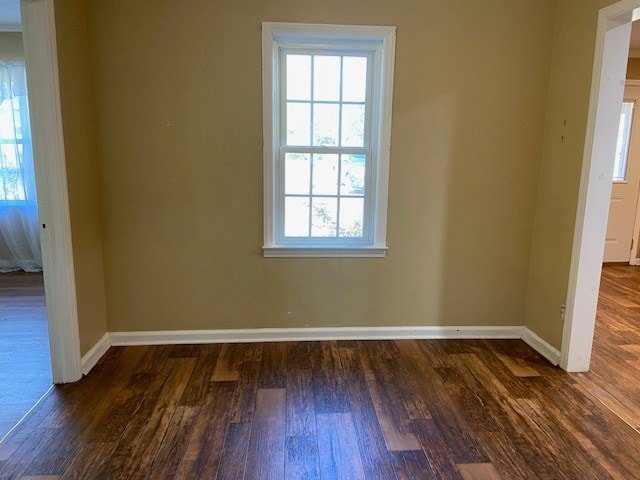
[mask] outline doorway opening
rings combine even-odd
[[[615,151],[610,202],[604,249],[604,254],[589,374],[576,377],[600,402],[630,426],[640,432],[640,393],[637,387],[637,380],[640,376],[640,317],[636,314],[640,309],[640,256],[638,241],[640,234],[640,113],[640,21],[633,21],[631,29],[631,38],[624,91]]]
[[[19,2],[0,12],[0,23],[5,26],[0,33],[0,407],[0,440],[7,434],[50,388],[53,382],[43,279],[37,202],[24,51],[21,32],[9,31],[12,24],[18,30],[20,22]]]
[[[35,172],[35,189],[38,201],[37,212],[43,274],[39,277],[21,278],[12,292],[22,291],[16,296],[32,310],[40,308],[46,320],[41,331],[48,330],[50,358],[50,373],[53,383],[73,382],[82,378],[82,370],[74,268],[64,146],[62,130],[62,118],[59,87],[54,0],[7,0],[0,3],[0,15],[16,13],[22,24],[7,25],[5,21],[0,21],[0,31],[22,32],[30,120],[24,126],[30,126],[33,151],[33,165]],[[0,400],[0,417],[5,418],[2,409],[4,402]],[[7,294],[0,302],[6,301],[11,295]],[[0,356],[5,353],[6,349],[0,349]]]
[[[600,292],[600,283],[606,242],[608,249],[608,259],[621,254],[629,264],[632,250],[628,233],[619,233],[624,230],[614,228],[620,222],[615,217],[607,236],[610,205],[613,191],[616,206],[611,209],[614,215],[632,217],[635,225],[637,187],[627,178],[629,174],[640,176],[640,172],[635,172],[630,166],[620,165],[621,156],[626,154],[619,146],[621,118],[623,102],[629,115],[635,106],[634,94],[640,96],[640,92],[627,91],[629,101],[625,101],[625,83],[629,51],[632,23],[640,17],[640,0],[624,0],[599,11],[590,101],[575,229],[567,299],[567,306],[561,353],[561,366],[568,371],[577,372],[588,371],[590,366],[599,294],[608,295],[607,288]],[[627,199],[627,208],[617,208],[623,203],[618,199],[621,194]],[[633,134],[633,122],[628,122],[628,136]],[[617,177],[615,187],[612,181],[615,163]],[[622,193],[616,186],[631,187]]]

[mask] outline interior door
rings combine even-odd
[[[626,86],[620,124],[613,177],[613,184],[606,237],[604,262],[629,262],[630,260],[640,181],[640,116],[634,115],[640,107],[640,86]]]

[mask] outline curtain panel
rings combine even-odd
[[[0,62],[0,273],[17,270],[32,271],[41,271],[42,265],[38,221],[38,215],[28,102],[25,67],[23,63],[10,63]]]

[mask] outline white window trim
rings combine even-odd
[[[387,210],[392,108],[393,78],[396,28],[388,26],[355,26],[262,22],[263,66],[263,129],[264,183],[264,233],[263,256],[269,257],[386,257]],[[373,219],[371,226],[371,244],[312,245],[308,244],[294,245],[278,245],[275,229],[277,211],[276,206],[279,201],[274,182],[277,170],[279,140],[277,137],[279,129],[274,128],[278,121],[273,106],[279,97],[277,75],[273,68],[274,62],[279,49],[278,38],[308,40],[314,37],[330,36],[347,40],[371,40],[379,43],[381,55],[380,76],[381,84],[380,95],[372,100],[380,111],[379,124],[371,127],[377,129],[374,141],[371,145],[373,168],[375,172],[375,181],[371,192]]]

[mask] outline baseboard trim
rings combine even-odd
[[[81,366],[82,374],[84,375],[88,374],[91,370],[97,363],[107,351],[111,345],[110,334],[107,332],[81,359]]]
[[[544,357],[555,366],[559,364],[561,355],[560,351],[552,346],[532,331],[526,327],[522,327],[522,340],[530,346]]]
[[[517,326],[497,327],[453,327],[431,326],[406,326],[402,327],[368,327],[302,328],[280,329],[275,328],[220,330],[145,331],[139,332],[110,332],[110,340],[112,346],[179,344],[228,343],[293,341],[398,339],[406,338],[427,339],[519,339],[522,335],[522,327]]]
[[[521,339],[552,363],[558,366],[561,353],[529,329],[521,326],[481,327],[407,326],[402,327],[345,327],[323,328],[294,328],[286,329],[272,328],[250,329],[195,330],[112,332],[104,335],[81,360],[82,372],[86,376],[111,346],[229,343],[292,341],[353,340],[433,339]]]

